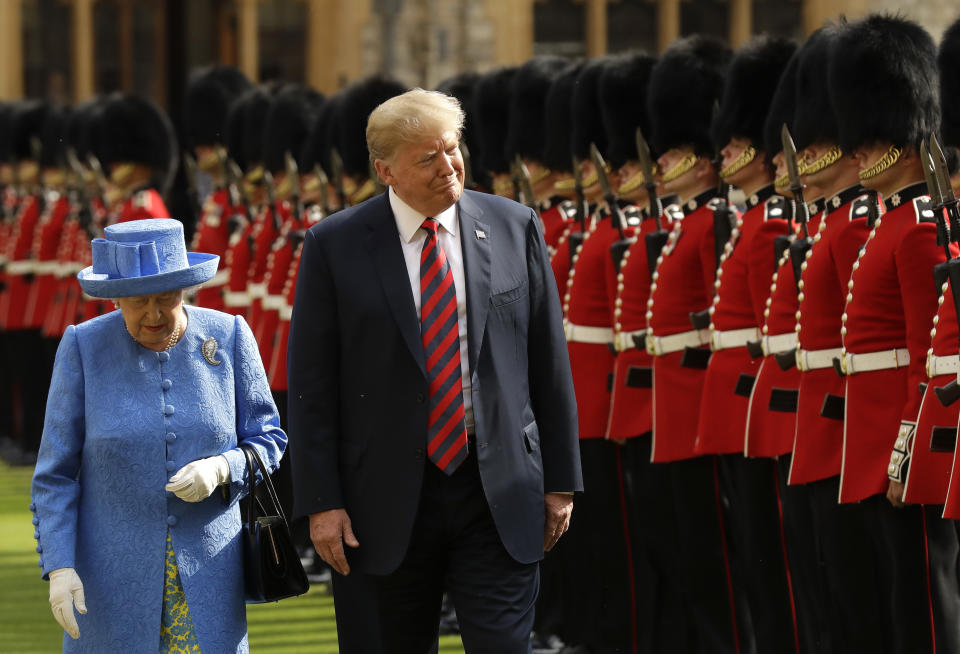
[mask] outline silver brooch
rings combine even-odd
[[[215,359],[218,347],[218,343],[214,337],[209,337],[201,344],[201,352],[205,360],[211,365],[215,366],[220,365],[223,361]]]

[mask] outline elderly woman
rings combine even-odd
[[[247,652],[239,498],[243,495],[247,476],[241,444],[253,446],[272,471],[278,464],[286,444],[252,333],[242,318],[183,304],[184,289],[210,279],[217,270],[218,256],[187,252],[181,223],[168,219],[148,219],[109,226],[103,239],[93,240],[93,265],[77,274],[81,286],[90,296],[113,299],[120,310],[68,328],[59,346],[50,390],[41,447],[32,487],[35,534],[43,577],[50,580],[50,600],[54,616],[66,632],[63,652],[104,653],[202,652],[206,654]]]

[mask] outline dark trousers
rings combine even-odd
[[[747,458],[738,453],[718,457],[721,474],[721,485],[729,503],[731,548],[733,552],[735,581],[739,581],[745,593],[758,652],[797,652],[797,643],[793,604],[787,568],[781,520],[776,460],[768,458]]]
[[[539,584],[539,563],[523,564],[515,561],[503,546],[485,498],[476,457],[472,455],[449,477],[427,460],[419,506],[407,554],[397,570],[386,576],[375,577],[378,593],[382,643],[385,654],[425,654],[436,640],[443,592],[448,592],[456,608],[464,647],[467,654],[526,654],[531,651],[530,639]]]
[[[14,421],[20,425],[13,433],[16,444],[23,453],[33,455],[38,451],[42,433],[45,407],[52,371],[55,346],[43,339],[38,329],[6,331],[3,341],[11,375],[10,382],[13,389],[14,404],[13,409]]]
[[[704,654],[740,654],[752,651],[752,637],[748,612],[739,588],[735,586],[732,574],[732,559],[728,539],[730,527],[724,499],[720,494],[717,456],[704,456],[696,458],[668,463],[670,482],[669,493],[673,501],[677,527],[676,568],[680,576],[682,590],[690,606],[697,652]]]
[[[673,504],[668,500],[669,486],[668,465],[650,463],[652,439],[649,433],[627,440],[621,451],[621,457],[630,539],[633,556],[635,588],[637,603],[638,652],[642,654],[685,654],[692,652],[689,634],[689,607],[684,604],[676,567],[677,530]]]
[[[825,572],[820,558],[819,535],[814,519],[810,485],[787,485],[792,455],[787,454],[777,458],[778,484],[781,502],[785,545],[796,614],[799,647],[801,654],[830,654],[836,651],[833,646],[829,624],[829,596],[826,590]]]

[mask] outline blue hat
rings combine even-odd
[[[193,286],[209,280],[216,274],[219,260],[217,255],[202,253],[187,253],[182,224],[175,219],[159,218],[118,223],[105,228],[105,238],[95,238],[91,243],[93,265],[79,272],[77,278],[85,293],[93,297],[112,298],[148,295]]]

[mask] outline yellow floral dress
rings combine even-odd
[[[165,576],[159,654],[201,654],[181,582],[172,545],[172,541],[168,530],[166,542]]]

